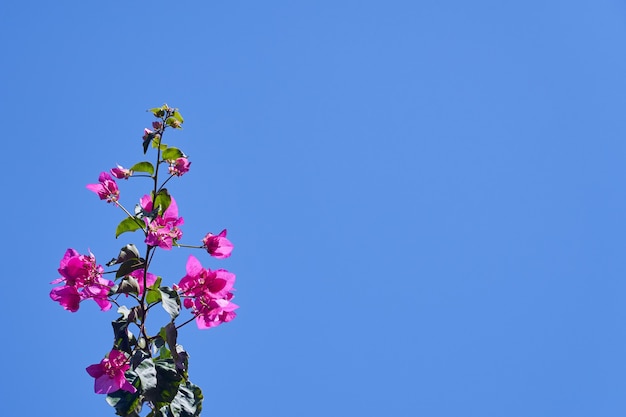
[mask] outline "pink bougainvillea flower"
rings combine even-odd
[[[187,273],[175,287],[184,298],[183,304],[187,309],[191,309],[196,318],[196,323],[199,329],[207,329],[232,320],[237,315],[234,311],[239,307],[230,300],[234,297],[232,292],[235,280],[235,275],[223,269],[213,271],[203,268],[199,261],[192,255],[190,255],[186,267]]]
[[[220,259],[224,259],[230,257],[234,246],[226,237],[227,233],[227,229],[223,229],[217,236],[209,232],[202,240],[204,246],[209,254],[214,257]]]
[[[63,285],[65,286],[55,288],[51,290],[50,295],[51,299],[58,302],[65,310],[72,312],[76,312],[79,308],[79,304],[81,300],[80,294],[75,286],[67,285]]]
[[[196,314],[196,323],[199,329],[207,329],[231,321],[236,317],[236,313],[233,311],[240,307],[229,300],[234,296],[229,292],[227,298],[216,299],[203,295],[195,299],[193,305],[194,314]]]
[[[207,293],[216,298],[220,298],[226,295],[233,288],[235,281],[235,274],[223,269],[213,271],[207,268],[203,268],[198,259],[190,254],[186,267],[187,274],[179,282],[178,287],[184,295],[194,297],[202,294]]]
[[[55,288],[50,292],[50,296],[54,301],[58,301],[63,308],[69,311],[74,312],[78,310],[80,302],[87,299],[92,299],[98,304],[102,311],[107,311],[113,306],[108,299],[110,289],[115,283],[102,277],[104,271],[101,265],[97,265],[95,257],[91,253],[88,255],[82,255],[73,249],[68,249],[62,259],[58,270],[61,275],[61,277],[51,282],[51,284],[65,283],[63,286]]]
[[[159,121],[155,121],[153,122],[152,123],[152,127],[156,130],[157,130],[161,129],[162,125],[163,124]]]
[[[170,165],[169,168],[169,174],[177,176],[181,176],[189,171],[190,163],[187,158],[182,157],[175,160],[168,161]]]
[[[116,183],[110,175],[106,172],[102,172],[99,176],[99,184],[88,184],[87,187],[90,190],[98,194],[98,195],[101,200],[105,200],[109,203],[113,202],[117,202],[119,198],[119,190]]]
[[[147,234],[145,243],[151,246],[157,246],[163,249],[169,250],[172,248],[174,240],[179,240],[182,236],[182,231],[177,227],[184,223],[184,219],[178,216],[178,208],[175,199],[171,196],[171,203],[165,211],[162,216],[156,216],[152,221],[144,217],[144,221],[147,227]],[[152,211],[153,205],[151,197],[145,194],[140,200],[140,204],[144,211],[148,212]]]
[[[94,391],[98,394],[108,394],[119,390],[123,390],[132,393],[137,391],[135,387],[129,383],[124,374],[130,367],[127,356],[124,352],[116,350],[111,350],[109,354],[98,364],[94,364],[87,367],[86,370],[95,380],[94,385]]]
[[[111,169],[110,171],[113,176],[119,179],[127,179],[131,176],[132,176],[133,172],[132,170],[121,167],[123,166],[117,165],[117,167]]]
[[[143,286],[144,274],[144,268],[138,269],[133,271],[128,275],[136,279],[139,287],[139,295],[142,295],[144,290]],[[157,278],[155,274],[148,272],[146,275],[146,283],[149,288],[156,282]]]

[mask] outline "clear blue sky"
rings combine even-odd
[[[141,134],[152,118],[144,110],[165,103],[179,108],[186,119],[185,129],[165,138],[190,155],[192,172],[170,186],[185,220],[185,241],[196,244],[206,232],[227,228],[236,249],[223,263],[203,257],[206,266],[227,268],[237,274],[238,318],[231,323],[205,332],[187,326],[179,339],[191,355],[190,378],[205,390],[205,416],[259,417],[382,416],[477,417],[612,417],[626,414],[626,32],[626,5],[621,1],[277,1],[98,2],[94,1],[11,1],[0,14],[3,55],[0,89],[4,144],[3,207],[5,222],[3,252],[3,416],[113,416],[103,397],[93,394],[93,380],[84,370],[110,349],[115,312],[103,313],[89,303],[72,315],[47,298],[60,260],[67,247],[92,251],[104,263],[123,245],[141,239],[129,234],[115,241],[113,230],[122,215],[84,188],[103,170],[141,160]],[[181,279],[190,250],[159,253],[155,266],[168,284]],[[131,207],[139,191],[125,182],[127,201]]]

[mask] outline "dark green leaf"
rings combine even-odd
[[[178,391],[178,388],[181,382],[182,378],[176,371],[174,363],[172,359],[156,359],[155,364],[157,375],[157,381],[158,379],[156,394],[152,396],[154,403],[159,404],[159,408],[166,404],[170,403],[175,397]]]
[[[175,364],[178,372],[182,374],[187,379],[188,361],[189,356],[185,350],[184,350],[182,345],[176,345],[176,353]]]
[[[128,326],[131,321],[127,320],[124,316],[112,322],[112,325],[114,333],[114,348],[118,350],[126,352],[130,354],[132,351],[131,345],[135,343],[135,337],[132,333],[128,331]]]
[[[164,331],[165,335],[165,339],[173,355],[174,359],[176,359],[176,355],[177,337],[178,335],[176,327],[174,323],[170,322],[164,327],[163,327],[161,331],[165,330]]]
[[[151,133],[146,134],[143,141],[144,155],[147,151],[148,147],[156,142],[160,141],[160,136],[158,135],[154,132],[149,132]]]
[[[171,403],[169,408],[171,412],[171,417],[197,417],[201,415],[203,395],[199,387],[189,381],[185,381],[185,383],[179,386],[177,395]]]
[[[128,232],[132,232],[144,227],[144,222],[134,217],[127,217],[119,223],[116,229],[116,238],[123,233]]]
[[[162,156],[163,160],[175,160],[182,157],[186,157],[186,155],[179,149],[175,147],[169,147],[163,152]]]
[[[139,389],[140,385],[140,379],[134,372],[126,371],[125,376],[129,383],[138,388],[137,392],[131,393],[123,390],[119,390],[107,395],[106,400],[108,404],[115,408],[117,415],[128,417],[139,417],[139,413],[141,409],[140,397],[141,393]]]
[[[135,369],[135,371],[139,377],[141,381],[142,390],[143,390],[145,394],[157,388],[157,373],[154,362],[151,358],[145,358]]]
[[[114,258],[105,265],[110,266],[121,263],[131,258],[139,258],[140,256],[139,252],[134,244],[128,244],[121,249],[117,258]]]
[[[150,176],[154,175],[154,167],[150,162],[144,161],[145,162],[140,162],[134,165],[129,169],[132,171],[141,172],[145,172],[149,174]]]
[[[160,287],[159,289],[161,293],[162,301],[162,305],[165,310],[170,316],[174,320],[180,313],[181,304],[180,299],[178,293],[169,287]]]
[[[140,258],[133,258],[135,259],[130,259],[122,263],[116,273],[116,279],[129,274],[135,270],[139,269],[144,268],[145,264],[144,260]]]
[[[134,369],[136,368],[144,361],[151,358],[150,354],[140,349],[136,349],[132,355],[130,362],[131,368]]]
[[[115,291],[116,294],[128,294],[130,293],[139,294],[140,287],[137,281],[134,277],[130,276],[125,276],[124,278],[117,287]]]

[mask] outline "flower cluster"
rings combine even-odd
[[[125,372],[130,368],[129,360],[124,352],[117,350],[111,350],[109,354],[98,364],[93,364],[85,369],[95,379],[94,386],[95,393],[100,394],[108,394],[119,390],[123,390],[134,394],[137,390],[133,385],[128,382],[125,376]]]
[[[234,311],[239,307],[231,301],[233,297],[232,292],[236,275],[223,269],[213,270],[203,268],[199,261],[192,255],[190,255],[186,267],[186,274],[174,289],[178,290],[184,298],[183,304],[187,309],[191,309],[196,318],[196,323],[199,329],[205,329],[217,326],[222,323],[231,321],[237,315]]]
[[[102,278],[103,269],[101,265],[97,265],[93,254],[86,255],[82,255],[73,249],[68,249],[60,263],[60,267],[58,270],[62,277],[51,282],[51,284],[57,284],[63,282],[64,285],[53,289],[50,293],[51,300],[58,301],[63,308],[72,312],[76,312],[79,308],[79,303],[84,300],[91,298],[99,305],[102,311],[107,311],[112,307],[108,297],[110,289],[114,284],[112,281]]]
[[[169,174],[177,176],[181,176],[189,171],[191,162],[189,162],[187,158],[181,157],[174,160],[169,160]]]
[[[146,244],[168,250],[171,249],[175,240],[179,240],[182,236],[182,231],[177,227],[184,223],[184,219],[178,216],[178,208],[175,199],[171,196],[171,202],[168,208],[160,215],[155,216],[151,221],[148,217],[144,218],[147,229],[147,235],[145,241]],[[145,212],[151,212],[153,209],[153,204],[150,196],[146,195],[140,199],[140,205]]]
[[[87,187],[90,190],[98,194],[99,198],[107,201],[107,203],[117,202],[119,198],[119,190],[117,184],[110,175],[106,172],[102,172],[99,176],[99,184],[88,184]]]

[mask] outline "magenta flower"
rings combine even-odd
[[[119,165],[117,165],[117,167],[111,169],[110,171],[113,176],[119,179],[128,179],[133,173],[133,171],[129,169],[126,169]]]
[[[95,394],[108,394],[119,390],[123,390],[132,393],[137,391],[135,387],[128,382],[124,374],[130,367],[127,356],[124,352],[116,350],[111,350],[109,354],[98,364],[93,364],[86,368],[89,375],[95,378],[94,387]]]
[[[169,174],[177,176],[181,176],[189,171],[190,163],[187,158],[180,157],[175,160],[168,161],[170,165],[169,168]]]
[[[218,299],[211,298],[204,295],[196,298],[193,303],[194,314],[196,314],[196,323],[199,329],[207,329],[233,320],[236,316],[234,310],[240,307],[229,300],[234,296],[230,292],[226,298]]]
[[[183,304],[187,309],[191,309],[196,318],[196,323],[199,329],[205,329],[217,326],[222,323],[230,321],[236,317],[235,311],[239,306],[231,302],[233,296],[232,292],[235,280],[235,275],[223,269],[213,271],[203,268],[199,261],[192,255],[190,255],[186,267],[187,273],[175,287],[184,299]]]
[[[104,271],[101,265],[97,265],[93,254],[86,255],[82,255],[73,249],[68,249],[60,263],[60,267],[58,271],[62,276],[50,283],[57,284],[62,282],[66,285],[52,289],[50,293],[51,299],[58,302],[65,309],[69,311],[74,312],[78,310],[80,302],[87,299],[93,299],[98,304],[102,311],[106,311],[110,309],[112,305],[108,298],[109,292],[114,283],[102,277]]]
[[[81,300],[80,294],[75,286],[65,285],[64,286],[55,288],[51,290],[50,295],[51,299],[58,302],[63,308],[71,312],[76,312],[79,308],[79,304]]]
[[[171,249],[175,240],[179,240],[182,236],[182,231],[177,227],[184,223],[183,217],[178,217],[178,209],[175,199],[171,196],[171,201],[169,206],[162,216],[157,216],[151,221],[147,218],[143,218],[147,228],[147,234],[145,243],[151,246],[157,246],[167,250]],[[152,211],[153,205],[151,197],[146,195],[140,199],[140,204],[143,209],[148,212]]]
[[[152,122],[152,127],[156,130],[160,130],[162,126],[162,123],[159,121],[156,121]]]
[[[113,202],[117,202],[119,198],[119,190],[116,183],[112,178],[107,172],[102,172],[99,176],[99,184],[88,184],[86,187],[90,190],[98,194],[98,195],[101,200],[105,200],[109,203]]]
[[[218,235],[213,235],[212,233],[208,233],[202,240],[203,244],[209,254],[214,257],[220,259],[224,259],[230,257],[234,246],[226,237],[227,233],[227,229],[223,229]]]

